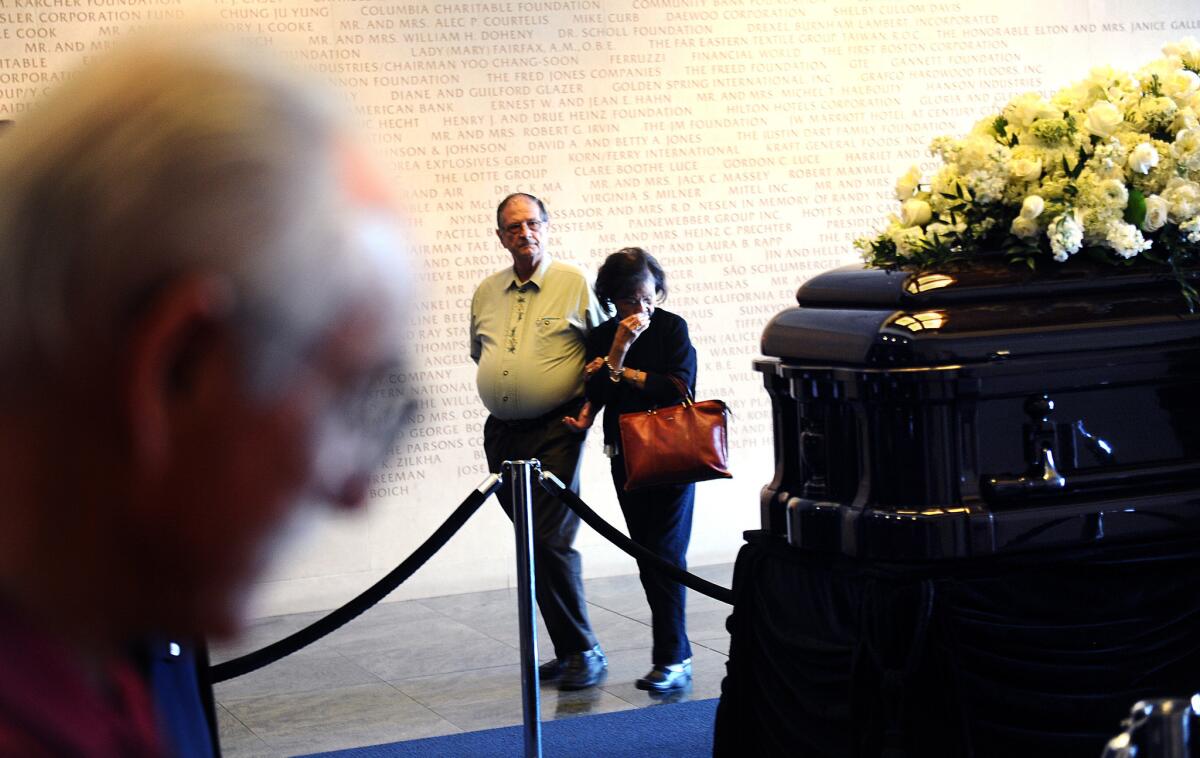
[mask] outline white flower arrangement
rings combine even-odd
[[[894,189],[901,208],[880,234],[855,241],[869,265],[923,267],[968,259],[989,252],[1006,254],[1011,261],[1032,266],[1047,255],[1060,263],[1082,252],[1115,264],[1142,258],[1174,267],[1196,259],[1200,242],[1200,42],[1190,37],[1163,47],[1164,56],[1131,74],[1106,67],[1093,69],[1088,78],[1047,98],[1033,92],[1013,98],[998,115],[979,121],[964,138],[937,137],[929,148],[943,166],[927,181],[915,166],[899,179]],[[1185,282],[1185,293],[1192,302],[1197,294]]]

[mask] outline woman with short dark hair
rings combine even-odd
[[[667,295],[664,271],[653,255],[633,246],[609,255],[599,270],[594,288],[599,301],[616,310],[616,316],[592,330],[587,341],[587,355],[596,356],[586,365],[588,403],[578,417],[563,420],[575,429],[588,428],[601,408],[607,408],[603,422],[605,449],[611,459],[612,478],[631,538],[680,568],[686,568],[686,554],[690,537],[695,484],[649,487],[627,492],[624,459],[620,450],[619,415],[680,403],[681,396],[671,377],[679,380],[694,393],[697,360],[684,318],[657,307]],[[635,683],[638,688],[663,693],[687,686],[691,681],[691,650],[685,628],[685,588],[639,562],[639,573],[652,614],[652,669]]]

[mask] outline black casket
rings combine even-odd
[[[718,716],[716,754],[797,755],[1097,755],[1135,699],[1189,694],[1200,686],[1200,316],[1189,313],[1177,280],[1157,269],[1099,267],[1079,261],[1046,275],[999,264],[956,271],[909,273],[846,267],[814,277],[797,292],[798,305],[773,318],[761,339],[765,358],[756,362],[772,401],[776,471],[761,497],[762,530],[749,533],[735,572],[730,659]]]

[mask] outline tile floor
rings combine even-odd
[[[259,671],[216,686],[221,743],[226,758],[273,758],[491,728],[522,723],[516,590],[501,590],[381,604],[313,645]],[[637,575],[587,580],[584,584],[593,625],[609,659],[609,674],[601,687],[563,694],[549,684],[541,688],[542,719],[546,720],[650,706],[665,702],[633,687],[650,666],[650,613]],[[694,687],[670,700],[718,697],[728,651],[727,605],[688,590],[688,629],[693,647]],[[214,663],[233,658],[289,634],[323,615],[314,613],[259,619],[236,645],[211,651]],[[726,587],[731,583],[732,563],[694,568],[692,572]],[[546,630],[539,622],[539,648],[543,661],[551,656]]]

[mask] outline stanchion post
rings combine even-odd
[[[540,690],[538,662],[534,564],[531,471],[535,467],[540,471],[540,462],[534,458],[530,460],[505,461],[503,465],[508,471],[512,490],[513,518],[516,542],[522,692],[525,758],[541,758]]]

